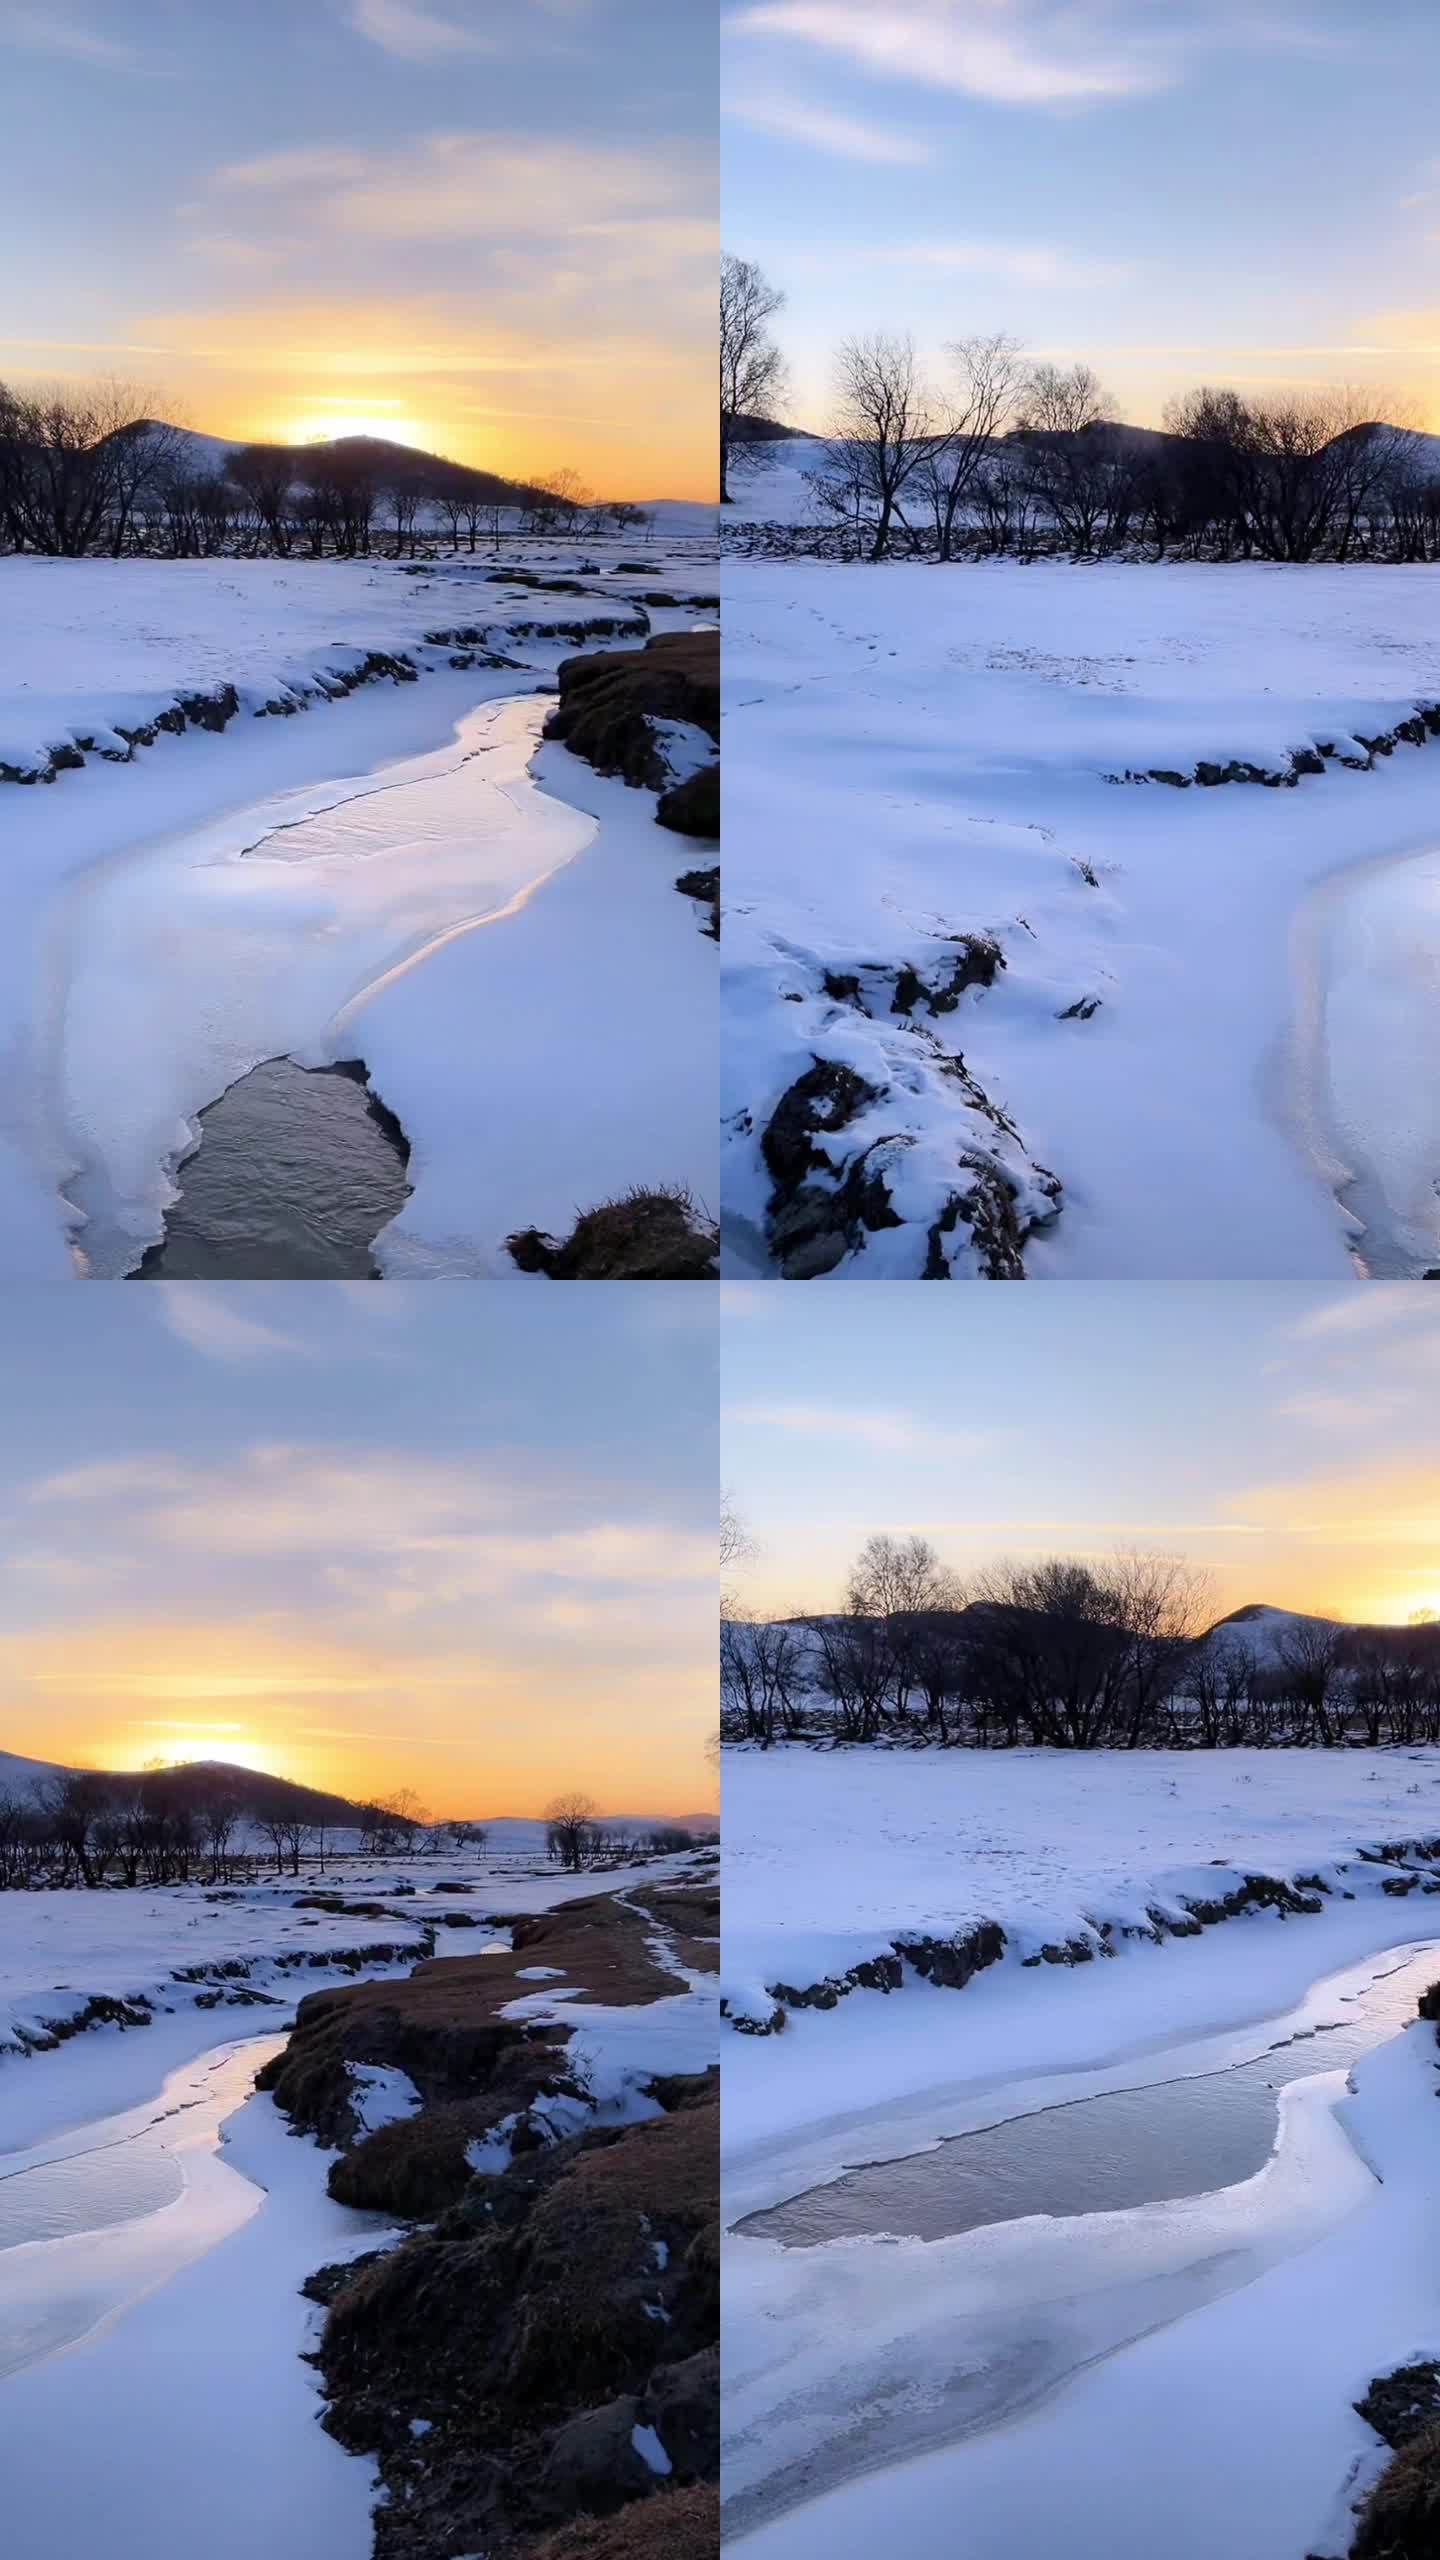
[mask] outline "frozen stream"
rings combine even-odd
[[[1243,2034],[1168,2045],[1125,2065],[1045,2081],[1015,2082],[976,2097],[971,2130],[894,2161],[873,2163],[744,2218],[727,2248],[724,2484],[728,2529],[771,2551],[769,2525],[838,2485],[944,2445],[987,2437],[1134,2342],[1161,2332],[1322,2243],[1376,2197],[1375,2174],[1336,2116],[1351,2065],[1401,2036],[1438,1967],[1430,1942],[1366,1960],[1320,1982],[1287,2014]]]
[[[103,2552],[108,2560],[149,2560],[184,2547],[218,2560],[303,2552],[308,2560],[368,2560],[374,2466],[345,2453],[323,2432],[316,2380],[304,2359],[318,2316],[299,2289],[311,2271],[373,2244],[381,2222],[335,2204],[325,2192],[326,2154],[290,2133],[269,2095],[250,2094],[255,2071],[283,2040],[270,2033],[220,2044],[174,2071],[145,2102],[0,2159],[0,2455],[6,2560],[62,2560]],[[94,2086],[105,2085],[106,2039],[94,2036]]]
[[[594,841],[596,819],[541,789],[529,773],[547,702],[534,692],[480,704],[461,719],[455,744],[358,778],[287,794],[89,867],[58,904],[48,934],[31,1078],[38,1111],[56,1117],[49,1142],[77,1221],[77,1240],[92,1277],[122,1277],[159,1241],[181,1163],[204,1137],[199,1115],[268,1060],[318,1067],[355,1054],[356,1040],[343,1021],[374,990],[471,929],[514,916],[539,884]],[[294,1236],[273,1240],[275,1277],[294,1268]],[[254,1240],[256,1208],[242,1203],[238,1220]],[[267,1135],[252,1111],[250,1129],[257,1154]],[[251,1190],[263,1191],[266,1166],[252,1165]]]
[[[121,2114],[84,2125],[24,2152],[0,2155],[0,2380],[89,2334],[241,2226],[263,2203],[262,2190],[224,2161],[220,2126],[249,2098],[256,2073],[285,2037],[267,2034],[221,2045],[170,2073],[154,2098]]]
[[[1419,1278],[1440,1265],[1440,846],[1362,862],[1330,876],[1308,897],[1297,919],[1292,947],[1296,998],[1291,1065],[1291,1111],[1304,1151],[1343,1204],[1357,1257],[1370,1278]]]
[[[1435,1978],[1437,1955],[1428,1950],[1335,1993],[1330,2019],[1299,2026],[1247,2062],[1111,2091],[1012,2116],[918,2154],[857,2169],[739,2224],[737,2228],[804,2248],[846,2235],[881,2233],[933,2240],[1038,2213],[1058,2219],[1128,2208],[1232,2186],[1259,2173],[1276,2144],[1281,2091],[1295,2081],[1354,2063],[1414,2020],[1419,1996]]]

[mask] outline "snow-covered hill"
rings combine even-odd
[[[52,1763],[0,1750],[0,1793],[33,1794],[44,1780],[63,1773],[61,1764]]]
[[[313,1801],[314,1807],[359,1813],[358,1805],[343,1796],[297,1787],[256,1772],[219,1762],[192,1768],[197,1790],[212,1782],[229,1782],[249,1800],[277,1787],[295,1798]],[[542,1817],[468,1815],[462,1817],[485,1830],[490,1851],[501,1856],[545,1857],[548,1826]],[[699,1836],[717,1832],[719,1815],[700,1812],[672,1814],[608,1812],[599,1817],[603,1829],[628,1838],[661,1829],[683,1830]],[[48,1778],[79,1773],[64,1765],[0,1750],[0,1794],[33,1794]],[[136,1772],[88,1772],[123,1783]],[[429,1829],[443,1833],[450,1817],[440,1817]]]
[[[830,449],[824,438],[804,436],[744,445],[731,458],[729,474],[730,502],[721,511],[722,524],[740,521],[797,525],[823,521],[808,478],[822,466]]]
[[[245,449],[244,439],[228,439],[156,420],[153,431],[165,439],[176,468],[197,479],[222,471],[232,456]],[[649,521],[648,531],[671,539],[714,540],[717,514],[715,502],[661,498],[636,501]],[[451,468],[445,458],[419,449],[400,448],[372,438],[339,438],[338,443],[373,447],[379,454],[400,453],[415,464]],[[306,453],[306,445],[292,446],[298,468]],[[496,485],[518,488],[518,484],[500,478]],[[520,509],[512,511],[517,524]]]

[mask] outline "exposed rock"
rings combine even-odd
[[[705,869],[693,870],[677,877],[675,884],[677,891],[698,901],[708,909],[707,920],[703,929],[707,936],[718,941],[720,937],[719,866],[715,865]]]
[[[721,828],[720,768],[717,760],[701,766],[692,774],[662,791],[655,813],[659,824],[674,831],[713,841],[719,841]]]
[[[708,631],[652,635],[639,650],[595,652],[561,661],[558,671],[560,700],[545,723],[545,736],[557,738],[603,773],[620,775],[626,782],[664,792],[671,781],[651,723],[663,719],[691,722],[719,744],[719,633]]]
[[[1354,2404],[1358,2413],[1392,2449],[1399,2450],[1440,2423],[1440,2363],[1430,2359],[1400,2368],[1373,2381],[1364,2397]],[[1425,1996],[1435,1999],[1435,1991]]]
[[[906,1223],[896,1205],[896,1185],[928,1188],[937,1203],[917,1259],[916,1277],[949,1278],[962,1250],[980,1277],[1023,1278],[1022,1245],[1034,1227],[1058,1213],[1061,1186],[1052,1174],[1025,1158],[1014,1125],[983,1091],[959,1055],[944,1048],[924,1026],[906,1021],[903,1027],[881,1029],[881,1040],[905,1044],[894,1057],[895,1083],[886,1091],[843,1060],[812,1052],[810,1065],[783,1094],[761,1138],[762,1155],[774,1185],[767,1208],[767,1237],[785,1278],[811,1278],[836,1267],[846,1256],[864,1249],[867,1236]],[[905,1159],[916,1150],[924,1167],[917,1182]]]

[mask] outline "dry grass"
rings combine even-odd
[[[528,2560],[715,2560],[719,2542],[718,2492],[713,2484],[703,2483],[631,2503],[616,2514],[603,2519],[584,2519],[529,2548]]]

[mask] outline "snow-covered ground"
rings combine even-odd
[[[715,1200],[713,954],[674,884],[686,842],[655,830],[651,795],[604,782],[562,747],[535,752],[556,664],[579,646],[687,627],[713,611],[714,565],[698,545],[653,545],[642,573],[612,544],[429,565],[0,561],[0,769],[57,772],[48,784],[0,786],[0,1269],[11,1277],[120,1276],[157,1239],[202,1107],[267,1057],[314,1065],[361,1055],[410,1140],[412,1196],[376,1251],[382,1269],[403,1276],[515,1276],[502,1239],[529,1224],[565,1234],[577,1211],[633,1184],[678,1184]],[[218,736],[190,723],[128,750],[122,735],[222,698],[230,686],[238,706]],[[343,688],[375,655],[416,669],[413,684],[385,672],[348,695]]]
[[[967,2560],[1034,2560],[1062,2544],[1080,2560],[1208,2560],[1228,2549],[1254,2560],[1337,2560],[1349,2544],[1349,2499],[1377,2467],[1373,2438],[1349,2406],[1372,2377],[1440,2343],[1440,2282],[1423,2235],[1440,2201],[1434,2028],[1411,2026],[1343,2072],[1319,2067],[1282,2091],[1272,2156],[1234,2186],[1196,2174],[1193,2193],[1060,2219],[1033,2212],[936,2241],[864,2235],[796,2249],[733,2228],[739,2220],[866,2163],[922,2155],[939,2142],[1114,2090],[1170,2090],[1313,2036],[1399,1965],[1410,1988],[1440,1972],[1440,1925],[1432,1930],[1440,1753],[878,1754],[784,1750],[727,1759],[722,1988],[733,2013],[758,2023],[774,2011],[773,1985],[835,1987],[834,2006],[788,2006],[783,2033],[729,2035],[724,2052],[726,2477],[740,2544],[756,2560],[862,2560],[883,2530],[923,2560],[948,2560],[962,2513]],[[986,1919],[1004,1927],[1007,1945],[957,1991],[905,1967],[890,1996],[846,1978],[913,1937],[964,1946]],[[1311,1909],[1250,1908],[1187,1937],[1159,1933],[1264,1876],[1291,1883]],[[1092,1961],[1032,1961],[1068,1945]]]
[[[292,2138],[269,2096],[251,2096],[223,2127],[221,2153],[196,2150],[186,2172],[210,2217],[210,2246],[177,2269],[153,2253],[157,2233],[146,2232],[152,2263],[132,2279],[140,2298],[121,2303],[61,2353],[43,2355],[0,2381],[0,2465],[5,2481],[7,2553],[19,2560],[104,2551],[114,2560],[147,2560],[191,2531],[214,2560],[251,2560],[254,2552],[303,2549],[311,2560],[368,2560],[375,2466],[347,2455],[322,2429],[317,2385],[302,2358],[322,2317],[298,2291],[317,2266],[376,2244],[379,2221],[334,2204],[325,2193],[326,2154]],[[13,2253],[31,2261],[68,2244],[45,2240]]]
[[[324,1866],[302,1856],[300,1874],[234,1886],[61,1888],[0,1893],[0,2114],[11,2137],[21,2123],[35,2137],[85,2110],[102,2052],[106,2095],[116,2086],[127,2100],[152,2084],[159,2050],[167,2067],[215,2041],[216,2031],[243,2016],[225,1996],[258,1992],[277,2006],[256,2011],[256,2024],[267,2028],[307,1991],[354,1975],[353,1963],[338,1972],[326,1956],[394,1944],[393,1969],[405,1970],[428,1953],[466,1955],[496,1935],[502,1917],[544,1911],[598,1892],[673,1880],[686,1870],[684,1858],[568,1875],[516,1846],[492,1851],[409,1858],[334,1857]],[[56,2020],[66,2025],[95,2000],[149,2006],[152,2024],[90,2023],[52,2049],[41,2049]],[[298,1898],[317,1895],[374,1907],[363,1912],[296,1908]],[[392,1969],[378,1957],[361,1966],[366,1974]]]
[[[809,1984],[889,1949],[897,1932],[953,1935],[988,1919],[1005,1929],[1011,1955],[1022,1960],[1048,1943],[1083,1941],[1098,1956],[1103,1932],[1143,1929],[1154,1907],[1179,1913],[1182,1896],[1217,1898],[1244,1875],[1313,1876],[1370,1853],[1363,1880],[1379,1885],[1393,1870],[1372,1860],[1380,1843],[1440,1843],[1440,1750],[1022,1751],[890,1752],[781,1745],[768,1753],[728,1752],[724,1760],[726,1977]]]
[[[714,595],[713,549],[690,541],[656,543],[637,569],[635,544],[612,538],[592,543],[506,543],[502,551],[439,556],[420,562],[307,560],[71,561],[12,555],[0,560],[0,766],[42,772],[52,751],[92,739],[94,755],[138,753],[119,732],[151,724],[187,697],[234,687],[242,714],[289,712],[334,696],[361,672],[367,653],[406,654],[421,673],[436,670],[459,648],[514,652],[602,616],[634,616],[636,598],[650,590]],[[531,579],[575,581],[582,570],[581,593],[530,584]]]
[[[1171,565],[745,563],[725,566],[726,832],[723,1206],[731,1271],[878,1278],[1025,1268],[1038,1277],[1295,1276],[1352,1272],[1346,1210],[1373,1269],[1417,1273],[1440,1259],[1437,984],[1440,980],[1440,741],[1367,749],[1440,702],[1440,628],[1428,569]]]

